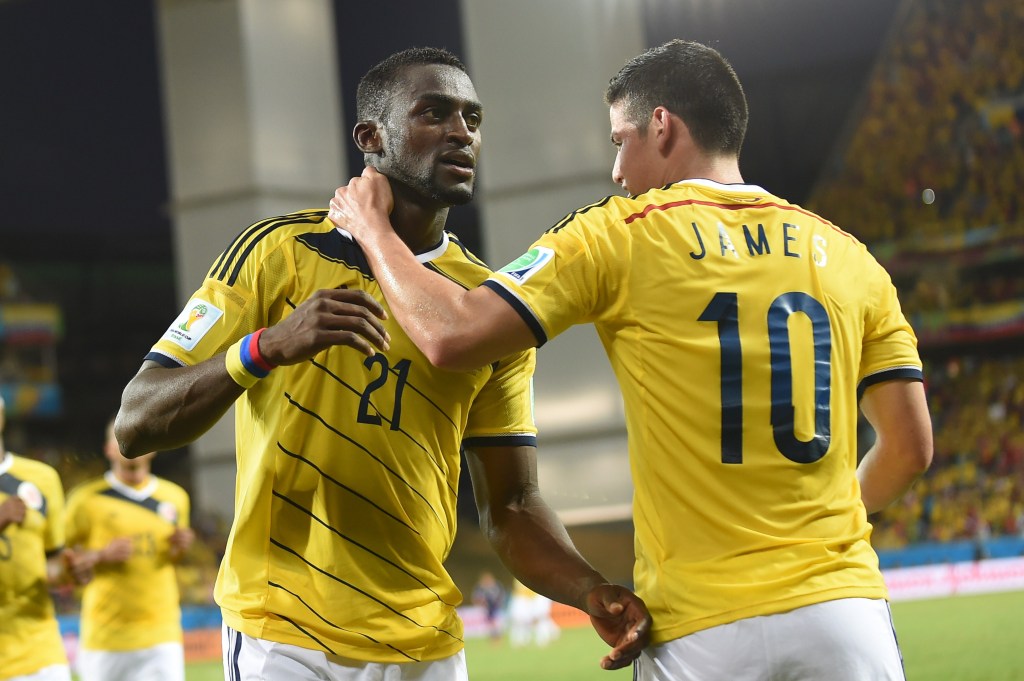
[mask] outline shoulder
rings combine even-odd
[[[189,496],[186,490],[179,485],[166,479],[157,477],[157,484],[156,495],[165,498],[183,499],[187,500]]]
[[[20,482],[17,494],[23,497],[33,508],[40,508],[29,501],[34,498],[37,503],[42,503],[42,499],[34,495],[39,494],[47,500],[58,499],[62,506],[64,502],[64,494],[62,482],[59,474],[55,468],[43,462],[15,455],[9,473]]]
[[[591,226],[604,225],[623,221],[636,212],[644,205],[642,197],[630,197],[610,195],[599,200],[576,209],[565,216],[549,228],[545,233],[550,234],[558,233],[568,229],[584,229]]]
[[[284,247],[290,248],[296,244],[298,238],[307,235],[314,240],[328,238],[332,234],[340,236],[333,224],[328,221],[326,209],[310,209],[263,219],[252,224],[240,232],[216,261],[210,271],[208,277],[223,281],[229,285],[233,284],[239,273],[244,267],[261,263],[272,253],[280,251]]]
[[[437,254],[423,262],[424,266],[438,273],[465,288],[473,288],[483,282],[492,273],[492,269],[469,249],[454,233],[445,232],[445,242],[440,246]]]
[[[48,464],[37,460],[24,457],[17,455],[13,455],[13,460],[10,472],[13,476],[23,480],[31,481],[36,483],[45,482],[59,482],[60,478],[57,470]]]
[[[87,499],[109,488],[109,484],[103,477],[88,480],[78,484],[71,489],[68,493],[68,504],[82,503]]]

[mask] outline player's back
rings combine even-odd
[[[631,199],[611,199],[579,234],[605,268],[595,323],[623,389],[629,429],[638,540],[637,583],[654,616],[656,642],[725,622],[846,596],[882,597],[886,594],[868,538],[870,533],[855,476],[858,384],[910,365],[920,375],[914,338],[903,319],[889,277],[857,240],[819,217],[755,187],[697,180],[671,185]]]

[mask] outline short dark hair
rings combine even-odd
[[[717,50],[700,43],[676,39],[645,52],[628,61],[610,81],[605,94],[605,101],[609,106],[621,102],[625,103],[627,119],[644,132],[655,108],[662,106],[685,121],[696,144],[706,152],[739,154],[746,131],[748,110],[743,89],[731,65]]]
[[[403,71],[411,66],[436,64],[450,66],[466,73],[466,68],[459,58],[443,48],[429,47],[414,47],[392,54],[371,68],[358,83],[356,98],[356,114],[359,121],[375,120],[382,122],[388,113],[388,108]]]

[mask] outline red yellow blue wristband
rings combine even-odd
[[[244,337],[228,348],[225,354],[225,364],[228,373],[235,382],[244,388],[248,389],[261,379],[267,376],[275,366],[262,357],[259,350],[259,339],[265,328],[261,328],[255,332]]]

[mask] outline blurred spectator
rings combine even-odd
[[[531,590],[520,582],[514,581],[508,608],[508,622],[509,640],[512,647],[521,647],[531,644],[543,647],[558,637],[560,629],[551,617],[552,600]]]
[[[485,609],[489,634],[492,640],[500,640],[502,633],[502,622],[507,594],[505,589],[490,571],[484,571],[481,576],[472,594],[472,602]]]

